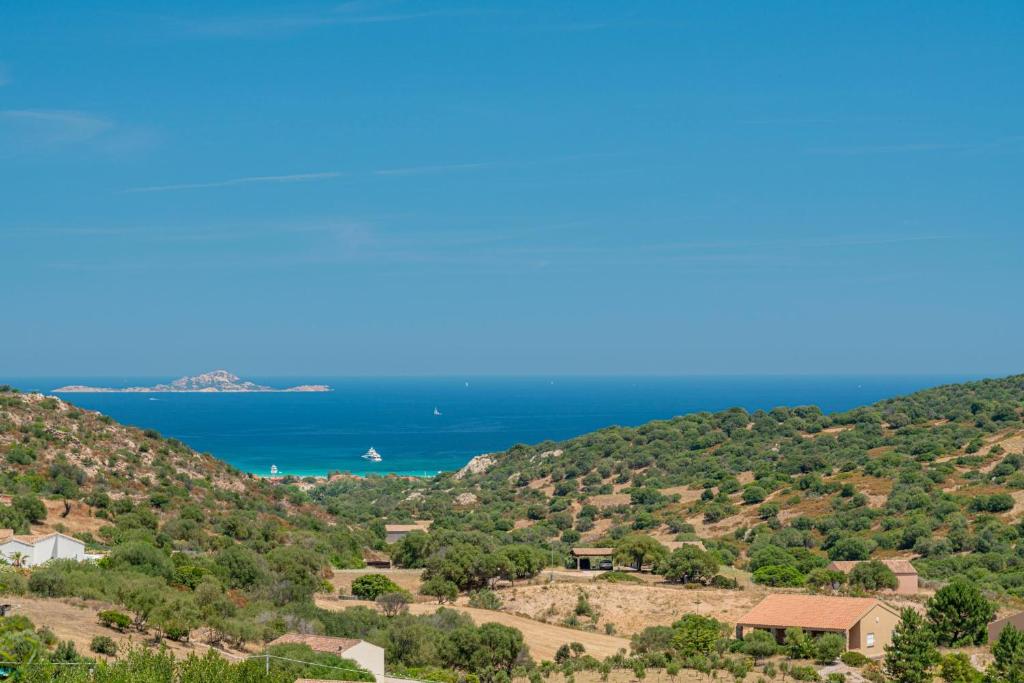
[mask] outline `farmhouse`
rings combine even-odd
[[[917,571],[909,560],[901,559],[879,560],[897,576],[898,585],[894,592],[901,595],[912,595],[917,593],[919,588],[919,577]],[[860,561],[834,561],[827,568],[849,574]]]
[[[385,525],[386,539],[386,543],[391,544],[400,540],[413,531],[429,532],[431,521],[419,521],[412,524],[389,524]]]
[[[352,660],[379,679],[384,674],[385,664],[385,652],[383,648],[363,640],[294,633],[287,633],[267,644],[271,646],[286,644],[302,644],[317,652],[327,653]]]
[[[988,632],[988,641],[990,644],[996,642],[1004,629],[1008,626],[1012,626],[1018,630],[1024,631],[1024,612],[1019,612],[1015,614],[1001,619],[995,620],[989,623],[987,628]]]
[[[848,649],[870,657],[881,657],[885,646],[891,643],[892,632],[900,620],[898,612],[873,598],[862,598],[785,594],[774,594],[768,596],[737,622],[736,635],[741,638],[748,632],[759,629],[769,631],[779,643],[783,643],[785,629],[792,627],[800,628],[807,634],[815,637],[825,633],[838,633],[844,637]]]
[[[575,569],[580,570],[612,569],[612,559],[614,552],[614,548],[579,547],[571,549],[571,555],[575,562]]]
[[[99,556],[86,554],[84,543],[76,538],[59,533],[28,535],[15,535],[11,529],[0,529],[0,553],[7,562],[16,566],[29,567],[37,566],[53,559],[70,559],[79,561],[95,559]]]

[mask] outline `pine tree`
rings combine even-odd
[[[994,606],[984,597],[976,586],[958,577],[940,590],[927,602],[927,618],[931,624],[937,643],[944,646],[983,645],[987,638],[987,625],[994,617]]]
[[[929,670],[940,660],[931,629],[922,617],[910,607],[902,611],[900,623],[893,632],[891,645],[885,647],[884,667],[886,674],[899,683],[931,683],[933,678]]]

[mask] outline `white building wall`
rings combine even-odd
[[[378,676],[383,675],[385,670],[385,653],[384,649],[371,643],[363,641],[341,653],[343,657],[353,660],[363,668]]]
[[[22,566],[34,566],[34,551],[33,546],[11,538],[0,545],[0,552],[8,562],[13,564],[13,560],[14,554],[20,552],[24,557],[22,561]]]

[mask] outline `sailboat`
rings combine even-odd
[[[433,412],[433,415],[436,416],[441,416],[442,414],[435,405]]]
[[[374,462],[380,462],[382,459],[381,455],[371,446],[366,453],[361,456],[364,459]]]
[[[279,471],[276,465],[272,464],[270,468],[270,473],[272,476],[276,475],[280,472]]]

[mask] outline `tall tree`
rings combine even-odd
[[[644,564],[652,563],[656,564],[667,555],[667,549],[655,539],[644,534],[629,534],[621,539],[617,545],[615,555],[620,562],[625,562],[640,570]]]
[[[961,578],[957,578],[937,592],[927,603],[927,617],[938,644],[945,646],[982,645],[987,640],[987,625],[995,615],[994,605],[987,600],[976,586]]]
[[[902,611],[900,624],[894,629],[891,644],[885,647],[884,669],[887,675],[900,683],[931,683],[933,679],[930,670],[939,660],[939,655],[931,628],[915,610],[907,608]]]

